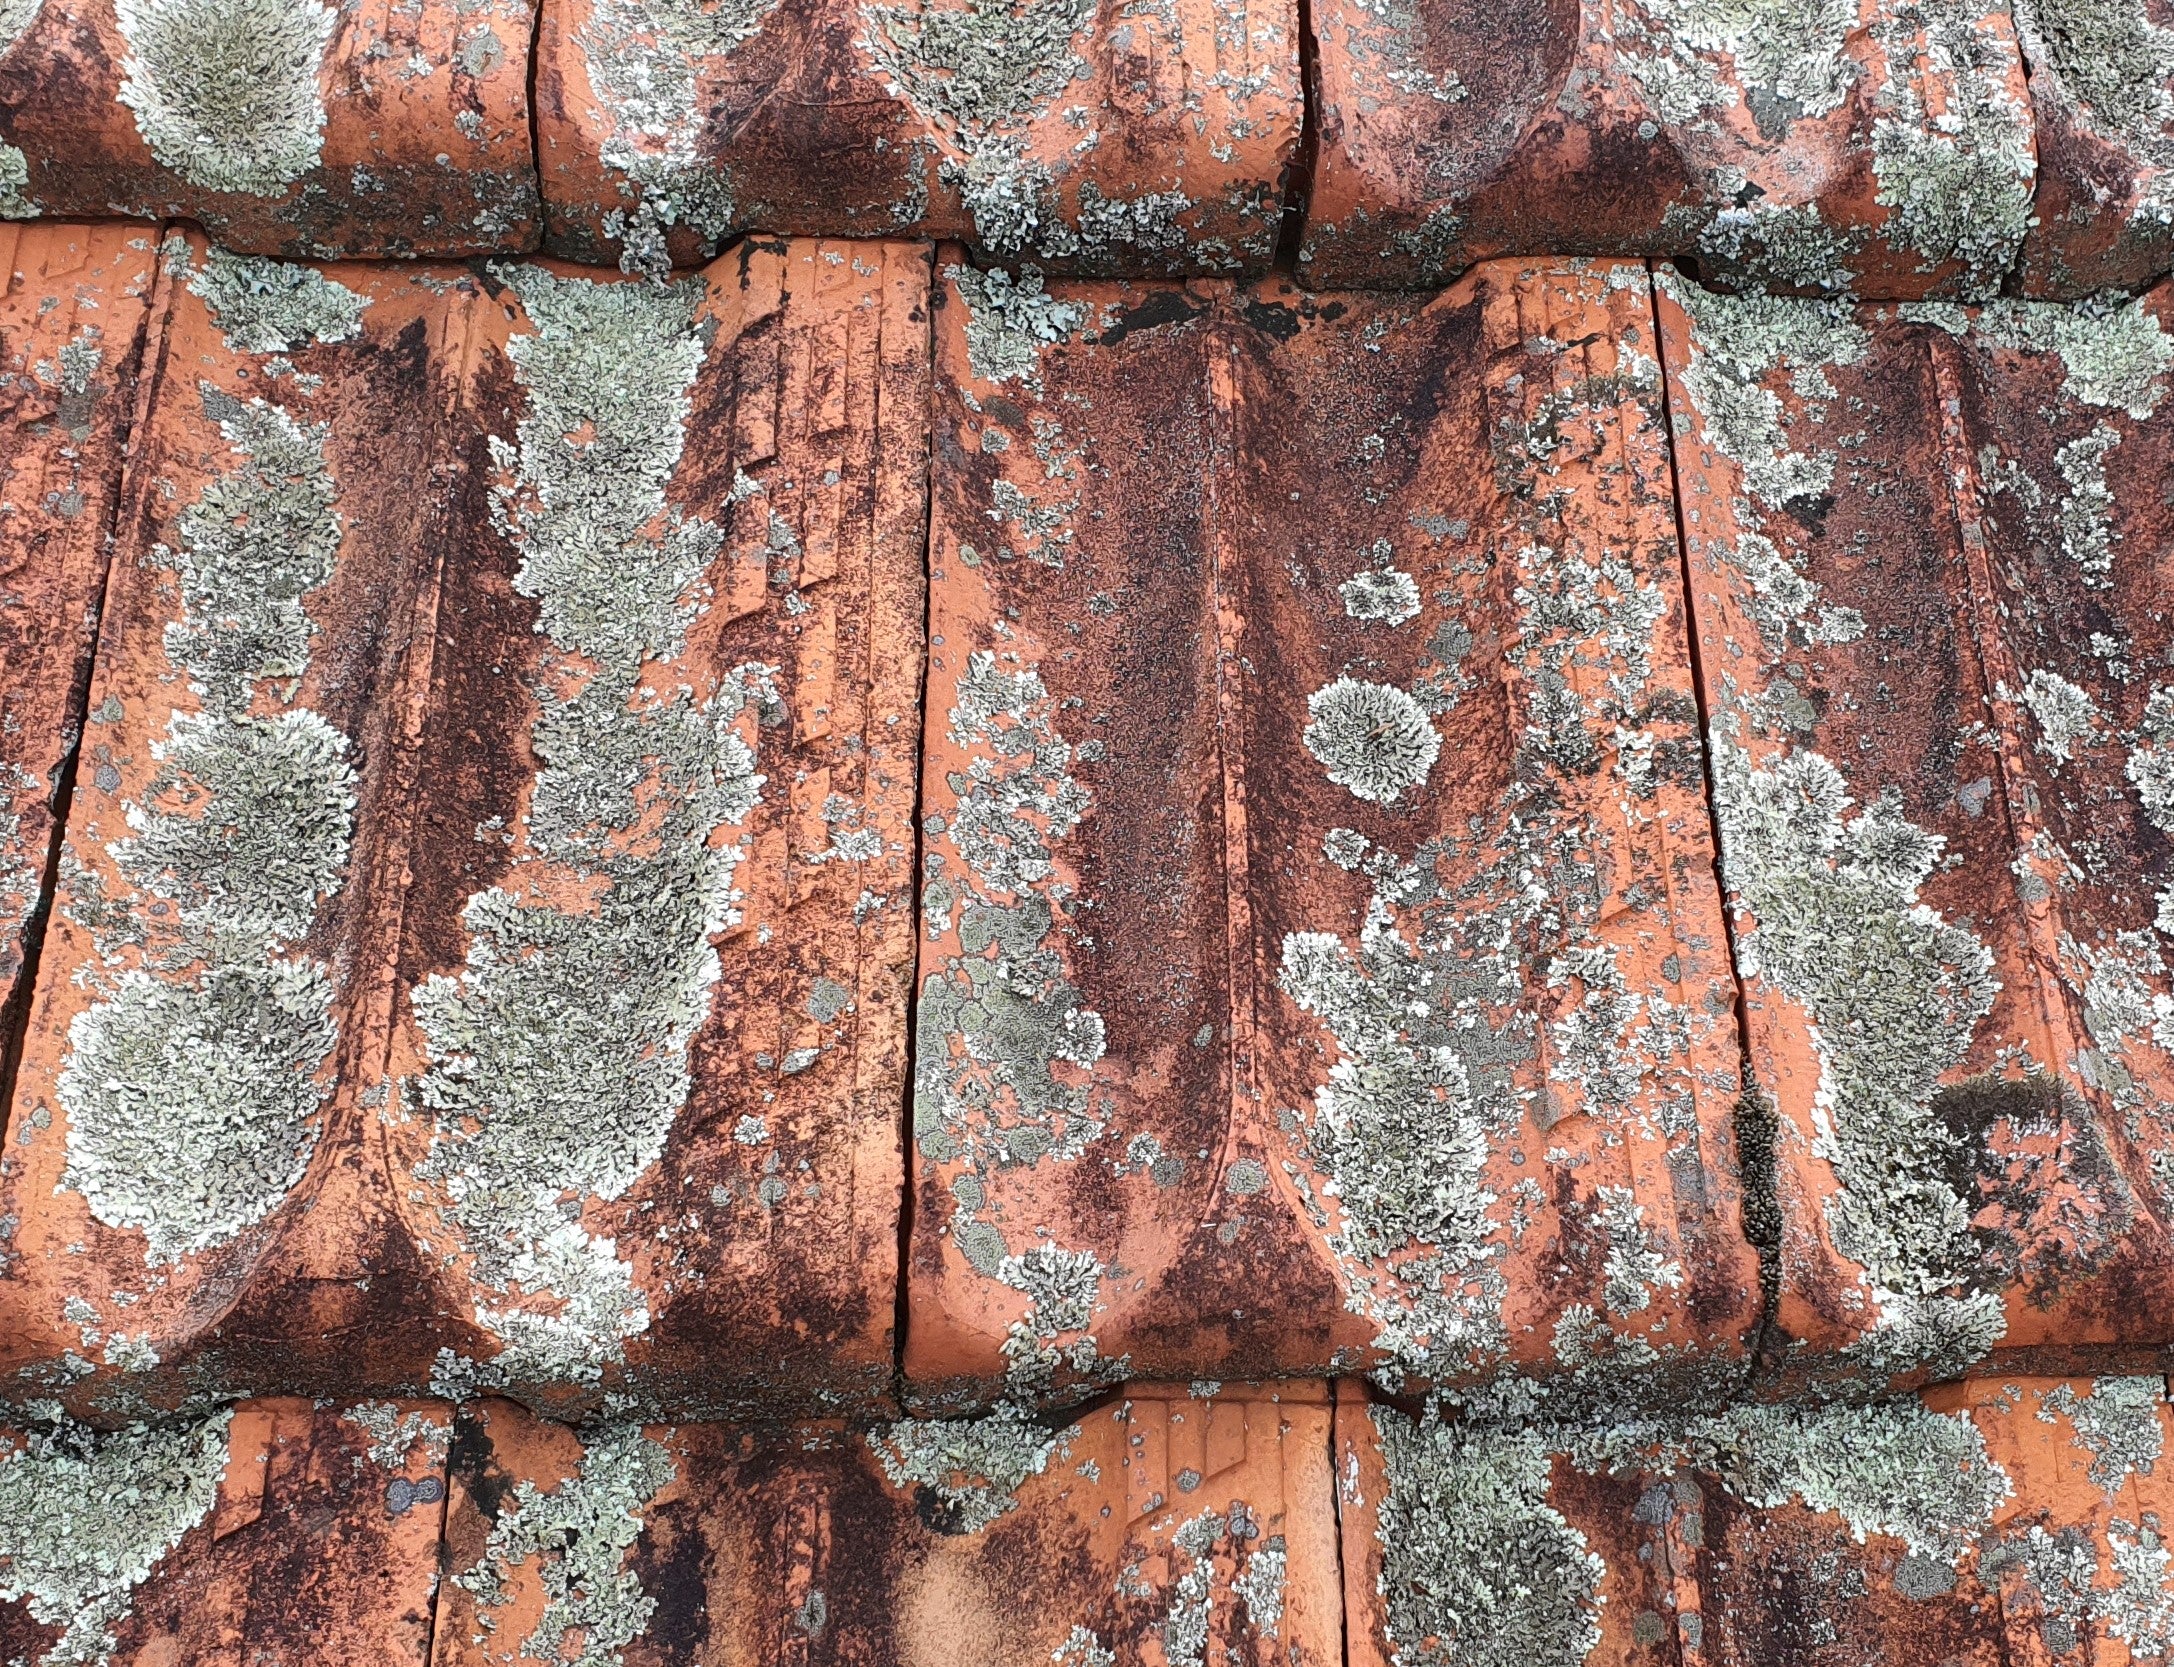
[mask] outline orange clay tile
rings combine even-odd
[[[1311,284],[1405,286],[1433,284],[1497,253],[1690,256],[1708,276],[1749,287],[1907,297],[1995,293],[2023,238],[2031,210],[2033,156],[2025,77],[2007,7],[1973,0],[1866,0],[1806,13],[1751,9],[1722,13],[1676,0],[1528,3],[1505,8],[1320,0],[1312,12],[1319,50],[1318,154],[1300,270]]]
[[[2166,1600],[2164,1528],[2174,1517],[2164,1378],[1982,1379],[1929,1396],[1858,1407],[1763,1407],[1624,1427],[1421,1423],[1341,1387],[1335,1419],[1351,1667],[1445,1660],[1583,1662],[1589,1667],[1662,1661],[1734,1667],[1853,1667],[1866,1662],[2117,1667],[2163,1660],[2174,1644],[2174,1612]]]
[[[0,1305],[0,1367],[15,1398],[50,1395],[103,1422],[206,1393],[388,1394],[429,1381],[585,1405],[605,1383],[688,1410],[735,1404],[741,1390],[859,1404],[890,1374],[919,639],[927,259],[915,246],[760,246],[674,288],[525,269],[304,268],[283,288],[261,267],[180,251],[163,364],[131,495],[61,882],[0,1198],[16,1229]],[[730,438],[684,455],[690,430]]]
[[[341,6],[326,0],[86,0],[24,0],[0,14],[0,212],[12,218],[43,214],[190,218],[234,250],[295,256],[458,255],[533,249],[540,228],[527,99],[531,7],[520,0],[372,0]]]
[[[1721,843],[1736,916],[1752,1072],[1776,1133],[1779,1385],[1810,1375],[1870,1382],[1953,1374],[1993,1351],[1994,1369],[2129,1370],[2165,1360],[2174,1260],[2164,1162],[2174,1033],[2167,967],[2174,686],[2169,686],[2167,476],[2174,365],[2167,300],[2071,310],[2041,303],[1851,311],[1832,303],[1725,300],[1668,279],[1661,310]]]
[[[1292,0],[1187,0],[1146,8],[1109,0],[796,0],[726,0],[712,7],[646,5],[639,0],[547,0],[538,43],[537,120],[549,249],[573,258],[653,269],[700,260],[745,226],[792,234],[963,236],[994,257],[1095,273],[1228,273],[1264,271],[1274,251],[1301,124],[1298,9]]]
[[[919,1667],[964,1660],[993,1667],[1332,1667],[1340,1660],[1340,1611],[1327,1386],[1301,1383],[1192,1396],[1182,1387],[1135,1384],[1124,1398],[1046,1425],[1009,1410],[978,1423],[730,1427],[546,1426],[507,1401],[474,1402],[459,1415],[433,1667],[549,1667],[578,1639],[591,1654],[641,1667],[687,1662],[843,1663]]]
[[[906,1373],[922,1405],[1075,1397],[1118,1375],[1219,1377],[1371,1366],[1394,1380],[1472,1386],[1531,1372],[1591,1398],[1714,1392],[1740,1379],[1758,1308],[1756,1259],[1739,1226],[1734,1008],[1700,772],[1649,288],[1640,266],[1551,269],[1497,263],[1434,300],[1007,282],[950,269],[939,312],[915,1190]]]
[[[6,476],[0,487],[0,1025],[12,1036],[29,989],[22,979],[27,938],[41,929],[56,800],[83,719],[84,693],[106,573],[107,548],[153,287],[155,243],[143,227],[70,225],[0,226],[0,397],[5,399]]]
[[[100,1437],[75,1426],[5,1440],[0,1477],[0,1584],[16,1601],[0,1603],[0,1655],[15,1663],[109,1662],[114,1667],[301,1667],[425,1667],[444,1519],[451,1409],[439,1403],[379,1402],[347,1408],[277,1399],[247,1401],[208,1418],[154,1429],[139,1425]]]
[[[562,1407],[597,1395],[683,1417],[883,1403],[892,1377],[923,620],[929,255],[920,244],[752,243],[674,285],[497,268],[527,311],[487,373],[495,461],[477,460],[475,537],[446,569],[422,749],[429,765],[404,906],[388,1131],[417,1182],[412,1222],[453,1322],[437,1380],[454,1393],[482,1384]]]
[[[2103,12],[2071,0],[2028,0],[2016,7],[2017,30],[2026,59],[2039,162],[2034,225],[2023,245],[2022,286],[2026,295],[2075,297],[2106,287],[2136,288],[2174,268],[2174,5],[2165,0],[2128,0]]]

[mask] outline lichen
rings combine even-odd
[[[713,253],[736,226],[739,211],[730,177],[705,151],[706,124],[701,81],[723,67],[717,64],[758,33],[779,0],[597,0],[576,33],[591,87],[609,127],[599,146],[599,161],[624,176],[623,193],[633,199],[632,213],[615,210],[608,228],[622,240],[621,268],[663,279],[671,264],[665,240],[671,227],[684,226],[694,231],[704,253]]]
[[[1669,122],[1693,122],[1704,110],[1730,107],[1744,98],[1763,137],[1778,138],[1798,119],[1816,119],[1838,108],[1858,75],[1843,47],[1860,14],[1850,0],[1816,0],[1812,5],[1791,5],[1785,0],[1646,0],[1643,10],[1652,27],[1637,32],[1636,50],[1624,55],[1626,65]],[[1715,60],[1726,56],[1728,69]]]
[[[203,402],[240,464],[211,480],[175,520],[181,548],[153,552],[178,575],[182,609],[163,634],[166,657],[205,703],[203,712],[176,711],[152,753],[161,766],[141,800],[123,807],[133,834],[110,845],[113,864],[148,903],[110,902],[90,912],[106,959],[132,948],[137,957],[72,1024],[57,1094],[69,1118],[63,1185],[81,1192],[97,1220],[145,1233],[147,1259],[165,1263],[223,1242],[275,1210],[305,1171],[329,1085],[319,1077],[336,1041],[331,975],[316,959],[288,954],[344,879],[356,800],[346,739],[309,708],[254,712],[259,683],[306,672],[312,628],[302,600],[329,577],[341,537],[322,426],[301,424],[261,400],[246,405],[206,387]]]
[[[1608,1570],[1582,1534],[1550,1503],[1551,1457],[1540,1432],[1413,1420],[1387,1407],[1369,1409],[1379,1437],[1388,1487],[1377,1505],[1385,1627],[1395,1667],[1579,1667],[1600,1642],[1601,1585]]]
[[[396,1402],[361,1402],[342,1413],[342,1421],[356,1426],[367,1437],[366,1461],[388,1472],[402,1472],[419,1446],[428,1463],[435,1464],[445,1459],[453,1435],[450,1423],[414,1407],[404,1412]]]
[[[947,266],[944,275],[956,286],[967,310],[966,333],[970,369],[977,378],[993,382],[1015,381],[1031,392],[1041,391],[1040,354],[1043,347],[1067,342],[1086,320],[1087,308],[1080,303],[1060,301],[1047,294],[1040,269],[1028,264],[1015,277],[998,268],[984,274],[966,266]]]
[[[2058,355],[2065,368],[2062,396],[2090,405],[2123,411],[2139,422],[2150,418],[2165,395],[2174,365],[2174,341],[2139,297],[2109,294],[2070,303],[1999,300],[1971,310],[1938,303],[1903,305],[1897,313],[1907,320],[1935,325],[1953,334],[1997,349]]]
[[[1394,804],[1402,794],[1424,785],[1440,751],[1441,739],[1423,707],[1409,694],[1395,686],[1343,677],[1314,692],[1308,699],[1310,721],[1302,735],[1307,750],[1323,765],[1330,780],[1363,800]]]
[[[27,155],[18,147],[0,141],[0,220],[15,220],[35,218],[42,212],[29,194],[29,168]]]
[[[2107,481],[2105,461],[2121,437],[2117,431],[2101,422],[2088,433],[2064,444],[2056,453],[2055,464],[2069,490],[2059,507],[2060,543],[2064,555],[2078,567],[2086,584],[2095,588],[2109,587],[2115,544],[2121,536],[2113,523],[2114,498]]]
[[[136,1425],[105,1435],[68,1423],[31,1431],[23,1447],[0,1458],[0,1601],[26,1601],[32,1620],[64,1629],[55,1644],[38,1658],[39,1667],[104,1667],[118,1645],[111,1629],[130,1612],[132,1591],[212,1508],[227,1461],[229,1413],[222,1412],[198,1425],[159,1429]]]
[[[479,1305],[478,1319],[507,1345],[483,1370],[494,1384],[593,1382],[648,1322],[647,1304],[610,1240],[580,1226],[581,1205],[621,1198],[656,1160],[689,1090],[688,1047],[708,1013],[720,966],[711,938],[739,918],[732,880],[744,848],[713,841],[760,802],[751,719],[780,705],[769,666],[739,665],[705,691],[647,688],[642,668],[677,651],[695,608],[691,589],[723,542],[717,525],[683,517],[667,500],[706,346],[699,281],[670,287],[592,282],[525,267],[500,269],[525,305],[533,329],[506,349],[527,400],[514,447],[493,442],[506,481],[496,489],[495,523],[522,554],[515,588],[536,600],[567,691],[545,695],[532,742],[541,763],[524,827],[535,861],[569,871],[592,901],[566,906],[495,886],[471,895],[462,914],[470,942],[464,971],[427,978],[411,997],[432,1056],[417,1091],[436,1119],[435,1149],[420,1173],[442,1184],[483,1286],[512,1300]]]
[[[0,56],[5,56],[26,33],[42,12],[44,0],[0,0]]]
[[[1876,201],[1889,212],[1881,230],[1891,246],[1918,254],[1922,271],[1957,264],[1956,289],[1969,299],[1994,295],[2015,259],[2029,226],[2036,165],[2029,117],[2008,84],[2013,51],[1975,9],[1958,0],[1907,0],[1878,30],[1892,71],[1882,85],[1872,138]],[[1929,84],[1940,93],[1937,110],[1929,106],[1923,90]]]
[[[2155,24],[2143,0],[2028,0],[2017,7],[2018,29],[2054,74],[2055,84],[2092,129],[2126,149],[2142,169],[2174,173],[2174,45],[2174,30]],[[2139,218],[2165,223],[2174,219],[2174,190],[2162,179],[2149,185],[2135,210]]]
[[[2005,1328],[1997,1294],[1970,1289],[1977,1270],[1969,1207],[1944,1177],[1956,1139],[1932,1104],[1943,1076],[1962,1063],[1995,995],[1991,952],[1968,927],[1947,922],[1917,897],[1945,842],[1903,817],[1898,796],[1888,792],[1845,821],[1852,797],[1840,770],[1815,750],[1788,751],[1755,768],[1725,718],[1714,725],[1711,751],[1724,876],[1741,915],[1735,950],[1741,976],[1774,984],[1805,1009],[1821,1065],[1815,1150],[1832,1164],[1841,1189],[1824,1207],[1836,1248],[1862,1265],[1880,1309],[1880,1365],[1908,1369],[1896,1351],[1954,1365],[1984,1352]]]
[[[509,1577],[533,1563],[546,1602],[535,1626],[518,1645],[523,1655],[572,1667],[621,1667],[623,1648],[643,1634],[657,1604],[626,1564],[626,1553],[642,1532],[644,1511],[677,1473],[667,1450],[635,1425],[606,1426],[588,1433],[578,1471],[547,1492],[524,1478],[502,1506],[478,1562],[452,1578],[477,1599],[478,1624],[495,1630],[495,1613],[510,1600]]]
[[[977,1534],[1018,1507],[1017,1489],[1067,1455],[1078,1432],[1076,1425],[1052,1431],[1016,1405],[1004,1402],[982,1418],[957,1420],[904,1420],[869,1432],[869,1445],[893,1486],[923,1488],[941,1505],[956,1532]]]
[[[325,0],[116,0],[115,17],[128,48],[119,100],[133,111],[138,130],[157,161],[194,185],[213,190],[275,198],[319,163],[326,112],[317,77],[339,15]]]
[[[1072,43],[1094,18],[1096,0],[966,0],[965,5],[938,7],[863,5],[867,44],[881,69],[921,111],[946,121],[963,135],[984,136],[1019,121],[1085,76],[1088,69]]]
[[[358,336],[367,298],[308,266],[212,249],[204,266],[190,277],[189,289],[210,309],[229,347],[241,353],[264,354],[290,350],[309,342],[336,343]]]
[[[2067,1383],[2039,1393],[2038,1419],[2051,1424],[2057,1415],[2066,1415],[2074,1429],[2077,1445],[2090,1455],[2090,1478],[2112,1503],[2132,1475],[2152,1475],[2165,1443],[2160,1408],[2166,1404],[2166,1386],[2163,1377],[2105,1377],[2092,1382],[2081,1397]]]
[[[1421,609],[1420,591],[1414,576],[1385,563],[1381,566],[1360,572],[1342,583],[1339,589],[1347,616],[1357,620],[1394,626],[1403,624],[1417,616]]]

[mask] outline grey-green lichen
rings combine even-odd
[[[1040,354],[1043,347],[1067,342],[1086,320],[1087,308],[1082,304],[1057,300],[1046,292],[1040,269],[1028,264],[1015,277],[998,268],[985,273],[954,264],[943,274],[955,284],[967,309],[966,334],[970,369],[977,378],[994,382],[1017,381],[1030,392],[1040,392]]]
[[[2105,1377],[2091,1382],[2082,1396],[2066,1383],[2038,1393],[2040,1421],[2051,1423],[2064,1414],[2073,1426],[2077,1444],[2090,1454],[2090,1477],[2112,1503],[2132,1475],[2151,1475],[2164,1449],[2164,1430],[2159,1413],[2167,1399],[2165,1380],[2159,1376]]]
[[[1797,118],[1819,118],[1837,109],[1858,75],[1843,47],[1860,14],[1850,0],[1815,0],[1809,5],[1791,5],[1785,0],[1645,0],[1645,24],[1632,31],[1624,62],[1666,122],[1691,124],[1709,109],[1725,108],[1745,99],[1762,136],[1780,137]]]
[[[1942,303],[1906,304],[1897,310],[1903,319],[1935,325],[1959,337],[1996,348],[2057,355],[2065,368],[2062,396],[2101,408],[2122,411],[2140,422],[2150,417],[2166,394],[2174,366],[2174,340],[2139,297],[2109,294],[2070,303],[1999,300],[1971,310]]]
[[[626,1565],[626,1554],[643,1530],[643,1513],[677,1473],[667,1450],[635,1425],[617,1425],[589,1432],[577,1473],[548,1491],[523,1479],[500,1511],[478,1563],[452,1578],[477,1599],[478,1625],[495,1631],[495,1612],[508,1602],[510,1577],[533,1566],[546,1601],[536,1625],[517,1645],[522,1655],[571,1667],[620,1667],[624,1647],[642,1635],[657,1604]]]
[[[1969,299],[1995,295],[2029,228],[2036,167],[2030,119],[2009,85],[2014,50],[1978,11],[1961,0],[1908,0],[1883,19],[1879,33],[1889,64],[1873,126],[1875,200],[1889,211],[1881,232],[1893,248],[1915,252],[1924,271],[1952,263],[1962,268],[1955,287]],[[1928,85],[1938,90],[1938,110],[1929,105],[1923,89]]]
[[[1344,676],[1311,694],[1308,703],[1310,721],[1303,733],[1304,746],[1324,767],[1329,779],[1363,800],[1392,804],[1404,793],[1423,787],[1440,751],[1441,737],[1421,704],[1399,687]]]
[[[69,1424],[31,1431],[23,1447],[0,1458],[0,1601],[26,1601],[32,1620],[64,1629],[55,1644],[38,1658],[39,1667],[103,1667],[117,1645],[111,1629],[129,1613],[132,1593],[185,1534],[210,1514],[227,1461],[229,1413],[221,1413],[197,1425],[160,1429],[134,1426],[105,1435]]]
[[[1835,1247],[1862,1266],[1878,1308],[1877,1334],[1867,1342],[1882,1369],[1905,1370],[1920,1360],[1954,1368],[1985,1353],[2006,1329],[1997,1292],[1970,1288],[1978,1268],[1968,1205],[1944,1177],[1957,1140],[1932,1103],[1943,1077],[1962,1063],[1997,991],[1990,951],[1967,926],[1948,922],[1919,900],[1918,889],[1940,858],[1944,841],[1904,818],[1897,795],[1886,792],[1852,816],[1849,786],[1833,762],[1808,748],[1787,752],[1756,768],[1723,719],[1710,737],[1724,876],[1743,915],[1735,946],[1742,976],[1771,983],[1805,1008],[1821,1065],[1815,1151],[1832,1165],[1840,1190],[1824,1207]]]
[[[605,228],[622,241],[621,268],[662,277],[670,268],[666,237],[672,226],[690,227],[708,253],[735,229],[739,212],[731,180],[706,154],[702,78],[719,73],[719,63],[757,33],[779,0],[596,0],[576,34],[591,87],[610,126],[600,143],[599,160],[624,176],[623,193],[632,199],[632,209],[613,209]]]
[[[1075,1426],[1052,1430],[1015,1405],[1003,1403],[981,1418],[954,1420],[904,1420],[870,1432],[869,1445],[893,1486],[924,1488],[943,1507],[956,1531],[976,1534],[1018,1507],[1017,1489],[1068,1454],[1079,1429]]]
[[[141,800],[124,806],[132,834],[109,847],[115,866],[144,902],[120,904],[77,898],[108,962],[125,951],[135,958],[72,1023],[57,1094],[69,1117],[63,1185],[81,1192],[99,1221],[144,1233],[148,1260],[165,1263],[218,1244],[267,1216],[300,1180],[314,1145],[335,1033],[332,977],[317,959],[291,953],[345,877],[355,802],[346,738],[308,707],[257,712],[259,685],[305,672],[313,628],[302,601],[329,577],[342,532],[324,455],[327,433],[261,401],[244,404],[206,387],[203,403],[238,459],[176,517],[179,550],[158,546],[154,557],[176,572],[182,607],[163,635],[166,654],[205,708],[176,712],[152,752],[160,767]]]
[[[366,298],[309,266],[212,249],[205,263],[189,280],[190,290],[208,306],[230,349],[258,355],[289,350],[309,342],[336,343],[359,335]]]
[[[2106,477],[2105,460],[2121,438],[2116,430],[2101,422],[2088,433],[2064,444],[2056,454],[2056,465],[2068,490],[2059,507],[2060,541],[2063,554],[2078,567],[2086,584],[2100,589],[2109,586],[2115,545],[2120,535],[2113,523],[2114,499]]]
[[[2138,219],[2163,225],[2174,220],[2174,31],[2154,22],[2143,0],[2027,0],[2016,8],[2018,29],[2066,102],[2081,113],[2090,128],[2124,148],[2147,175],[2132,211]]]
[[[611,1240],[581,1227],[582,1204],[619,1199],[656,1160],[689,1090],[688,1046],[708,1013],[720,965],[711,938],[738,919],[733,878],[744,846],[715,840],[760,802],[752,720],[780,709],[771,667],[739,665],[705,691],[644,682],[644,667],[677,651],[695,608],[694,586],[723,541],[715,523],[683,517],[667,500],[707,342],[700,282],[656,286],[593,282],[521,267],[501,269],[534,327],[507,347],[527,402],[512,446],[493,442],[506,481],[496,490],[495,521],[522,554],[515,588],[534,598],[569,692],[546,694],[532,740],[541,762],[524,828],[535,859],[574,876],[591,902],[561,906],[496,885],[471,896],[462,915],[471,940],[465,970],[424,980],[412,1002],[433,1056],[417,1087],[438,1128],[425,1176],[441,1182],[483,1288],[507,1296],[476,1316],[507,1345],[485,1368],[492,1383],[592,1382],[648,1322],[647,1304]]]
[[[1388,1488],[1377,1505],[1385,1628],[1395,1667],[1578,1667],[1600,1643],[1601,1586],[1608,1570],[1583,1535],[1550,1503],[1551,1455],[1541,1432],[1413,1420],[1391,1409],[1375,1406],[1370,1413],[1380,1441]]]
[[[26,33],[42,12],[44,0],[0,0],[0,56],[5,56]]]
[[[0,221],[36,218],[41,211],[29,194],[29,169],[27,155],[18,147],[0,141]]]
[[[326,112],[317,77],[339,15],[325,0],[116,0],[115,17],[128,49],[119,100],[133,111],[138,130],[157,161],[193,184],[213,190],[275,198],[319,163]]]

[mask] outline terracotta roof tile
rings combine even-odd
[[[1274,253],[1301,123],[1299,15],[1291,0],[1139,7],[1114,24],[1088,28],[1094,0],[1049,0],[946,8],[743,0],[694,11],[615,0],[547,0],[539,40],[539,137],[554,252],[643,266],[696,260],[745,227],[794,234],[967,236],[986,254],[1079,272],[1260,272]]]
[[[300,256],[510,254],[537,246],[538,202],[527,98],[531,10],[524,0],[456,0],[336,7],[323,0],[270,0],[244,7],[175,0],[106,0],[41,6],[32,0],[0,14],[0,163],[5,213],[195,219],[237,251]]]

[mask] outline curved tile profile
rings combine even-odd
[[[1298,8],[1288,0],[1190,1],[1144,8],[1107,0],[835,0],[781,5],[774,1],[550,0],[543,8],[538,67],[539,141],[551,252],[652,271],[705,258],[742,229],[824,235],[965,237],[990,256],[1085,273],[1233,273],[1264,271],[1274,251],[1302,121]]]
[[[2174,1503],[2162,1454],[2173,1423],[2163,1378],[1985,1379],[1931,1396],[1846,1408],[1763,1407],[1624,1425],[1455,1423],[1419,1419],[1340,1387],[1336,1417],[1349,1657],[1355,1667],[1513,1661],[1560,1667],[1657,1659],[1803,1663],[2057,1660],[2158,1661],[2174,1646],[2162,1522]]]
[[[2035,163],[2029,90],[2007,7],[1950,0],[1715,7],[1665,0],[1611,7],[1570,0],[1522,0],[1507,8],[1325,0],[1316,10],[1319,151],[1300,267],[1310,284],[1402,287],[1440,283],[1476,260],[1499,255],[1690,256],[1710,278],[1744,288],[1908,298],[1997,294],[2031,225]]]
[[[0,1287],[0,1362],[12,1402],[56,1402],[104,1424],[252,1391],[352,1396],[497,1388],[577,1411],[602,1398],[711,1414],[758,1405],[881,1406],[890,1380],[922,586],[928,255],[920,245],[765,245],[669,288],[540,268],[281,267],[171,241],[165,323],[133,466],[55,914],[18,1087],[22,1109],[0,1185],[10,1276]],[[689,453],[688,432],[730,437]]]
[[[82,5],[28,0],[0,18],[0,215],[113,215],[194,220],[230,249],[309,258],[508,254],[535,247],[540,227],[527,97],[532,9],[521,0],[335,5],[328,0],[102,0]]]
[[[2174,1275],[2164,1158],[2174,1039],[2164,945],[2174,873],[2163,757],[2174,716],[2168,666],[2166,505],[2174,357],[2165,292],[2122,304],[1852,309],[1829,303],[1715,297],[1671,279],[1661,301],[1724,872],[1731,894],[1755,1088],[1777,1111],[1780,1237],[1774,1392],[1811,1382],[1864,1387],[1985,1369],[2139,1370],[2166,1359],[2166,1284]]]
[[[479,1401],[459,1415],[435,1667],[559,1663],[576,1640],[589,1658],[647,1667],[692,1660],[923,1663],[950,1658],[1070,1667],[1198,1667],[1239,1660],[1265,1667],[1317,1667],[1339,1659],[1341,1616],[1326,1385],[1141,1385],[1121,1401],[1048,1425],[1008,1412],[989,1420],[855,1429],[833,1422],[751,1428],[541,1425],[507,1402]]]
[[[1434,299],[1017,282],[947,266],[940,314],[913,1231],[905,1371],[920,1405],[1073,1398],[1117,1377],[1375,1370],[1392,1382],[1522,1398],[1537,1377],[1574,1401],[1722,1394],[1742,1378],[1759,1312],[1757,1261],[1740,1223],[1734,1003],[1702,786],[1650,293],[1643,268],[1545,269],[1496,264]]]

